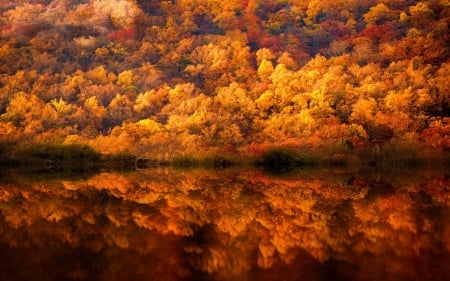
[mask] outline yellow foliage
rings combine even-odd
[[[275,57],[273,53],[270,49],[265,48],[261,48],[263,49],[260,49],[256,52],[257,64],[259,67],[263,61],[263,60],[267,60],[269,61],[274,59]]]
[[[92,96],[86,100],[85,103],[85,108],[93,114],[98,118],[101,118],[105,116],[106,114],[106,108],[100,105],[98,100],[97,97],[98,96]]]
[[[108,74],[104,66],[99,66],[87,72],[87,76],[97,84],[105,84],[109,82],[108,75]]]
[[[314,122],[314,119],[311,115],[310,110],[306,109],[302,109],[298,115],[297,115],[300,122],[305,124],[310,125]]]
[[[75,88],[80,87],[85,84],[86,80],[82,71],[77,71],[76,74],[71,77],[68,77],[66,81],[71,88]]]
[[[221,131],[219,133],[219,140],[223,140],[225,144],[241,144],[244,140],[239,127],[235,123],[231,125],[226,127]]]
[[[139,121],[138,120],[138,124],[144,128],[148,131],[153,134],[154,133],[159,132],[161,129],[161,127],[159,123],[153,120],[149,119],[143,119]]]
[[[82,137],[78,135],[72,135],[74,134],[66,136],[65,141],[64,139],[64,144],[77,144],[84,143],[84,141]]]
[[[109,52],[108,48],[104,47],[100,47],[95,50],[95,55],[99,57],[106,57],[108,56],[110,52]]]
[[[256,100],[256,103],[259,109],[264,110],[266,110],[270,108],[274,103],[273,98],[274,100],[274,95],[272,91],[270,90],[266,91]]]
[[[275,69],[272,68],[272,72],[270,76],[270,78],[273,84],[279,89],[283,88],[287,89],[293,87],[299,81],[296,81],[297,76],[296,78],[295,72],[288,70],[284,64],[280,64],[276,65]]]
[[[274,70],[274,68],[272,64],[273,63],[268,60],[264,59],[261,62],[261,63],[258,68],[258,76],[263,80],[267,79],[270,77]]]
[[[376,101],[373,97],[368,99],[362,98],[355,103],[353,107],[353,111],[351,115],[352,120],[359,121],[363,121],[372,120],[375,113],[376,113],[377,105]]]
[[[82,37],[75,38],[73,39],[75,44],[83,48],[90,48],[88,49],[95,48],[95,47],[97,43],[97,39],[95,37],[91,36],[85,37],[84,36]]]
[[[196,86],[192,83],[185,83],[183,84],[177,84],[174,88],[169,91],[169,100],[172,102],[179,103],[184,100],[190,97],[194,91]]]
[[[412,101],[412,89],[413,88],[409,87],[404,91],[399,93],[392,91],[391,90],[385,98],[385,103],[387,108],[392,111],[408,111],[410,107],[410,105]]]
[[[391,19],[394,15],[393,11],[392,11],[383,3],[379,3],[379,4],[375,6],[370,8],[369,12],[368,12],[363,16],[365,21],[368,25],[372,25],[377,23],[378,21]]]
[[[411,6],[409,9],[409,11],[412,17],[416,17],[420,19],[420,18],[425,17],[429,17],[433,16],[434,13],[432,9],[430,9],[428,5],[422,1],[419,1],[415,6]]]
[[[118,79],[117,84],[119,85],[126,86],[124,87],[130,86],[134,84],[134,76],[133,71],[129,70],[127,70],[122,72],[118,75]]]
[[[143,110],[151,105],[150,101],[152,96],[156,95],[155,94],[155,91],[153,90],[143,93],[139,94],[136,99],[135,105],[133,107],[134,110],[138,112],[142,112]]]
[[[72,111],[73,106],[69,104],[62,99],[61,98],[58,100],[55,99],[50,102],[53,106],[58,114],[61,115],[66,115]]]

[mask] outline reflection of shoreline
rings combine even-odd
[[[26,252],[39,248],[60,247],[62,251],[81,248],[103,259],[107,258],[109,251],[126,254],[129,260],[139,263],[137,257],[152,255],[165,249],[160,262],[155,260],[157,267],[175,262],[179,271],[196,271],[219,278],[223,272],[242,276],[259,267],[259,271],[286,267],[313,257],[318,268],[332,264],[343,264],[359,268],[358,274],[374,271],[370,267],[374,261],[382,260],[383,274],[399,276],[406,280],[413,273],[430,274],[428,267],[449,257],[448,224],[450,200],[449,182],[444,173],[425,171],[403,183],[409,173],[396,178],[372,176],[366,178],[352,173],[352,179],[342,171],[335,175],[329,170],[307,171],[283,177],[267,176],[261,171],[252,169],[220,171],[200,170],[178,171],[171,169],[155,169],[121,174],[113,173],[101,173],[81,181],[62,180],[46,181],[20,178],[15,184],[13,172],[5,185],[1,184],[0,203],[1,223],[0,244],[7,248],[18,247]],[[38,262],[45,258],[45,251],[41,255],[34,253]],[[56,256],[63,254],[55,249],[50,253]],[[419,268],[411,267],[410,263],[421,264]],[[120,261],[113,262],[114,266],[120,266]],[[129,253],[136,253],[137,258],[131,257]]]
[[[254,176],[258,178],[262,176],[268,179],[293,181],[301,179],[310,179],[317,178],[327,183],[332,185],[337,183],[344,186],[351,185],[355,179],[359,179],[365,182],[370,182],[376,185],[382,182],[387,182],[400,185],[407,182],[424,182],[431,181],[437,178],[449,179],[450,175],[448,171],[444,166],[420,168],[421,167],[410,167],[382,169],[368,167],[364,168],[350,167],[300,167],[284,173],[274,173],[261,168],[249,166],[233,166],[225,168],[195,167],[190,168],[174,166],[155,166],[150,168],[132,169],[116,169],[113,167],[104,167],[62,166],[56,168],[43,165],[33,165],[32,167],[28,166],[6,167],[0,170],[0,182],[4,179],[12,180],[16,179],[20,182],[25,180],[32,181],[50,181],[55,182],[67,180],[74,181],[86,180],[101,174],[113,174],[122,175],[128,178],[138,177],[150,180],[157,179],[158,181],[167,177],[174,176],[195,177],[203,175],[209,175],[215,177],[247,177],[251,183]]]

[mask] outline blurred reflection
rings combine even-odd
[[[124,173],[102,173],[81,179],[54,177],[26,177],[12,171],[0,178],[0,280],[386,280],[450,280],[450,188],[448,175],[438,171],[413,171],[405,174],[377,175],[365,175],[328,171],[309,171],[282,177],[269,176],[258,170],[207,171],[201,170],[177,171],[159,169]]]

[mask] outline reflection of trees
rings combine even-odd
[[[25,253],[32,252],[26,259],[38,264],[72,253],[75,260],[86,254],[93,258],[92,267],[108,268],[98,275],[100,281],[132,271],[138,281],[148,274],[160,274],[162,280],[194,279],[207,273],[216,280],[252,279],[259,276],[261,280],[278,270],[281,275],[287,265],[320,267],[339,262],[357,266],[361,272],[374,272],[373,281],[386,275],[412,279],[415,274],[443,274],[430,271],[432,256],[440,254],[448,258],[450,245],[448,238],[449,193],[448,180],[436,173],[422,175],[420,182],[411,180],[404,184],[399,184],[399,179],[371,180],[359,176],[349,177],[343,174],[330,179],[329,172],[294,175],[287,178],[271,178],[258,171],[220,172],[201,171],[175,172],[161,169],[124,174],[102,173],[84,181],[35,182],[12,178],[0,185],[0,243],[6,254],[12,255],[15,248]],[[74,279],[89,273],[87,264],[73,266]],[[370,267],[378,257],[383,259],[383,266],[390,266],[376,272]],[[259,272],[255,273],[255,266],[270,274],[262,278]],[[411,268],[410,263],[421,264]],[[128,271],[120,268],[129,265]],[[31,268],[32,264],[22,265]]]

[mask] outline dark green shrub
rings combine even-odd
[[[128,152],[119,152],[121,153],[105,155],[104,157],[103,157],[105,161],[109,161],[126,162],[134,162],[136,158],[136,156]]]
[[[44,159],[52,160],[71,161],[79,160],[84,161],[96,161],[100,159],[100,154],[89,146],[81,144],[52,144],[42,143],[40,144],[35,144],[28,148],[23,154],[23,156],[28,157]]]
[[[108,167],[112,169],[125,170],[130,170],[135,169],[136,160],[136,156],[128,152],[124,151],[116,154],[113,154],[103,155],[102,160],[103,166]]]
[[[237,160],[232,158],[233,157],[217,155],[213,155],[202,160],[202,165],[207,167],[222,168],[230,167],[235,165],[239,162]]]
[[[311,158],[301,154],[291,149],[285,148],[274,148],[270,149],[263,153],[261,160],[257,162],[264,167],[271,170],[288,170],[293,169],[297,167],[314,164]]]
[[[199,162],[196,158],[190,156],[180,155],[181,156],[176,156],[171,159],[170,164],[174,166],[185,167],[191,167],[198,166]]]

